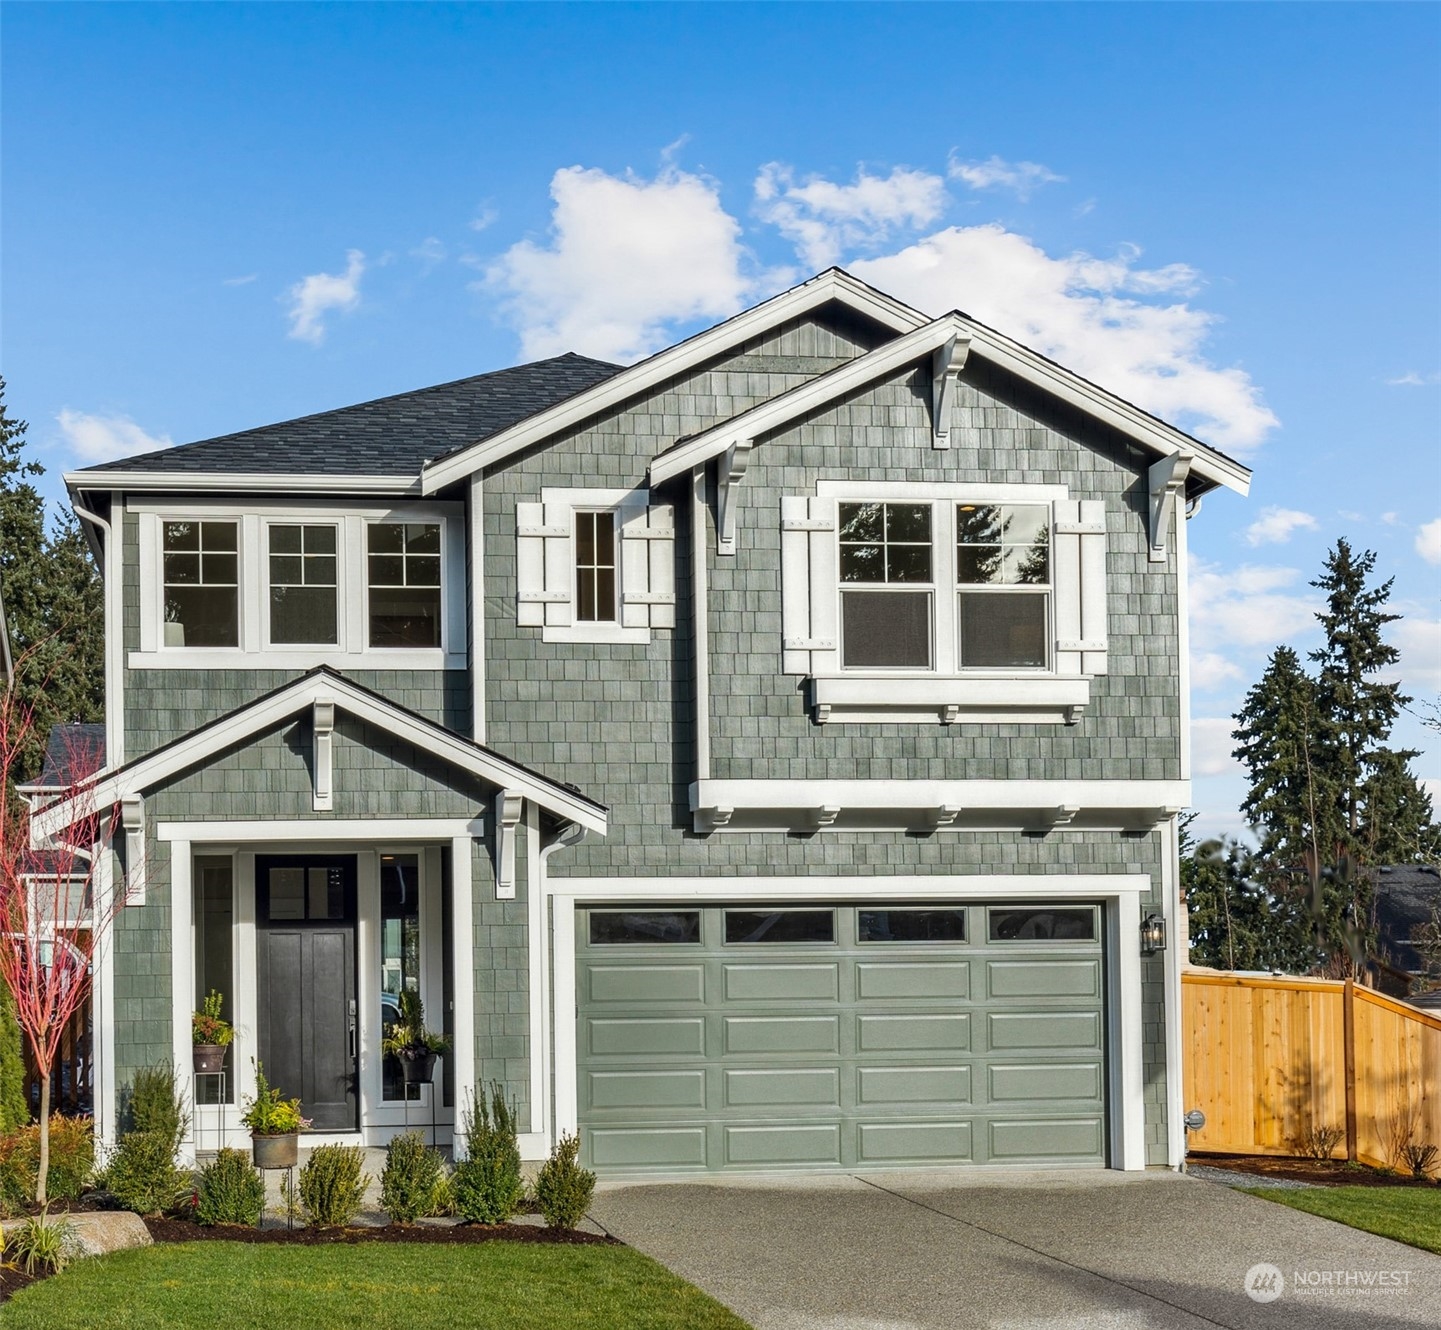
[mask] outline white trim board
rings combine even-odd
[[[295,493],[380,495],[399,497],[421,494],[418,478],[410,476],[386,476],[355,474],[205,472],[170,470],[111,469],[67,471],[62,478],[72,493],[106,489],[129,491],[235,494],[241,492],[287,494]]]
[[[568,897],[573,904],[635,899],[691,901],[852,900],[875,896],[894,899],[1040,899],[1114,895],[1124,893],[1143,894],[1151,889],[1151,876],[1144,874],[966,874],[833,876],[673,877],[548,877],[543,885],[547,895]]]
[[[348,841],[368,847],[378,841],[413,843],[453,841],[460,837],[479,840],[485,839],[484,819],[317,819],[189,822],[161,822],[156,825],[155,834],[159,841],[191,841],[199,844],[327,842]]]
[[[38,836],[53,835],[94,807],[109,807],[127,794],[139,793],[181,773],[228,748],[275,727],[319,701],[334,703],[338,708],[433,755],[491,784],[520,794],[561,817],[604,835],[607,823],[604,809],[436,724],[402,711],[331,670],[320,670],[307,675],[119,771],[106,773],[70,798],[48,806],[33,816],[32,827]]]
[[[423,493],[430,494],[598,414],[653,389],[682,373],[834,300],[898,333],[907,333],[926,323],[926,317],[835,267],[783,293],[620,372],[614,376],[471,447],[426,465],[421,478]]]

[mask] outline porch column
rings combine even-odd
[[[475,1081],[475,1016],[472,837],[459,835],[451,840],[452,973],[453,977],[452,1045],[455,1125],[453,1132],[453,1151],[458,1160],[463,1148],[461,1137],[462,1114],[467,1107],[474,1109],[471,1099]]]

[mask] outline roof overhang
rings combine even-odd
[[[830,303],[837,303],[900,335],[927,324],[927,317],[834,267],[791,289],[620,372],[614,376],[475,445],[429,463],[422,469],[422,492],[433,493],[646,392],[785,323]]]
[[[487,783],[530,800],[558,818],[604,835],[607,827],[606,807],[574,790],[514,762],[360,686],[330,668],[322,666],[273,691],[132,762],[80,784],[70,796],[34,812],[31,821],[32,837],[50,838],[74,822],[151,789],[235,745],[267,731],[316,705],[331,705]]]
[[[72,496],[87,491],[165,492],[206,493],[356,494],[368,495],[417,496],[422,492],[418,477],[353,474],[280,474],[227,472],[149,471],[120,468],[96,468],[64,473],[64,480]]]

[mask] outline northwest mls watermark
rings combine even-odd
[[[1271,1303],[1285,1295],[1293,1297],[1373,1297],[1404,1296],[1409,1293],[1410,1271],[1389,1269],[1315,1269],[1293,1270],[1289,1278],[1276,1265],[1259,1262],[1246,1272],[1243,1285],[1247,1296],[1257,1303]]]

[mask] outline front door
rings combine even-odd
[[[298,1097],[315,1130],[348,1131],[358,1128],[356,957],[356,859],[352,856],[258,856],[256,862],[258,1053],[267,1079],[287,1097]]]

